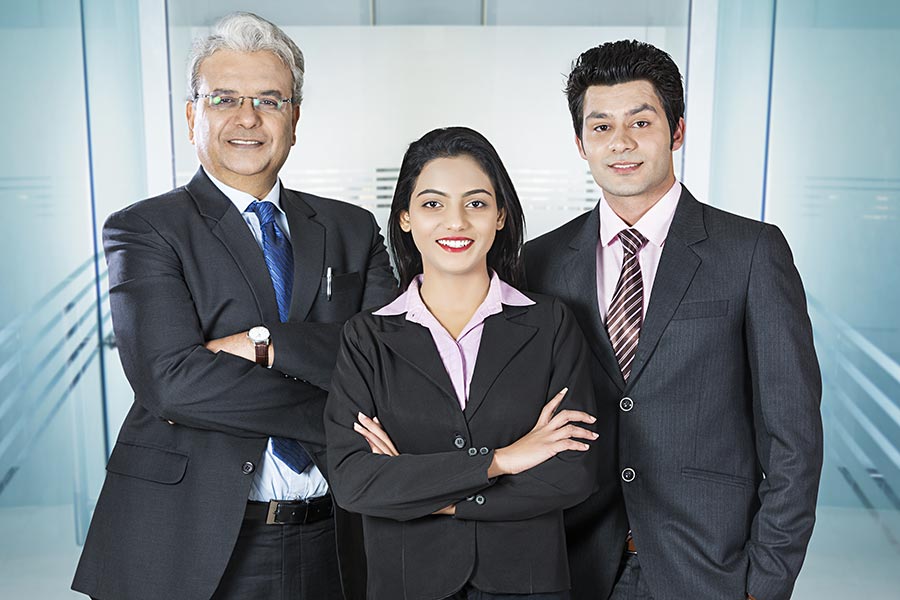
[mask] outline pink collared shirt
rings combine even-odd
[[[502,305],[517,306],[534,305],[533,301],[492,273],[489,289],[486,297],[456,339],[444,328],[423,302],[419,291],[423,275],[416,276],[410,284],[407,290],[391,303],[375,312],[375,316],[391,316],[406,313],[406,320],[422,325],[430,331],[444,366],[450,378],[458,399],[461,409],[465,409],[486,318],[492,315],[502,312]]]
[[[638,259],[641,270],[643,286],[643,314],[646,315],[652,289],[664,244],[682,191],[681,185],[677,180],[661,199],[631,227],[638,230],[648,241],[638,252]],[[630,227],[610,208],[601,191],[599,206],[600,229],[597,248],[596,273],[598,300],[601,321],[605,323],[607,315],[623,264],[624,250],[617,234]]]

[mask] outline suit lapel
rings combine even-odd
[[[240,213],[234,205],[209,179],[201,167],[186,187],[198,207],[199,213],[207,219],[212,233],[220,240],[230,254],[248,283],[255,298],[262,321],[278,321],[279,317],[276,299],[270,276],[261,250]]]
[[[294,257],[294,279],[291,300],[290,318],[294,321],[303,321],[307,316],[319,290],[324,269],[325,243],[325,228],[313,219],[315,212],[302,198],[302,194],[282,188],[281,203],[287,217]]]
[[[641,329],[639,341],[628,384],[629,389],[640,375],[656,347],[661,336],[675,312],[702,261],[690,246],[705,239],[707,235],[703,219],[702,206],[684,187],[670,229],[667,235],[654,282],[646,315]]]
[[[518,323],[512,318],[527,311],[527,307],[503,305],[503,314],[492,315],[485,320],[475,368],[470,387],[468,399],[464,410],[467,420],[471,419],[483,402],[488,392],[499,375],[523,346],[536,334],[537,329],[532,326]]]
[[[613,382],[622,390],[626,386],[606,329],[600,317],[597,293],[597,247],[599,232],[599,210],[595,207],[586,220],[580,232],[570,241],[571,256],[565,271],[565,279],[563,284],[569,287],[569,296],[579,300],[572,304],[578,313],[578,320],[584,327],[584,332],[596,357]]]
[[[380,331],[375,333],[378,339],[404,360],[416,369],[439,388],[458,406],[458,399],[451,380],[441,360],[431,334],[427,328],[418,324],[406,321],[405,316],[399,315],[397,329],[390,331]]]

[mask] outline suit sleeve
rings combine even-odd
[[[474,502],[468,499],[456,505],[456,519],[492,521],[525,520],[556,510],[568,508],[586,499],[595,488],[598,456],[593,447],[586,452],[566,451],[533,468],[518,474],[500,477],[493,486],[480,492],[484,503]],[[559,410],[571,409],[583,411],[593,415],[597,413],[592,383],[588,369],[589,349],[572,313],[560,301],[555,301],[556,333],[553,346],[550,385],[547,391],[547,402],[564,387],[570,388]],[[582,428],[595,430],[591,424],[578,423]]]
[[[338,351],[343,323],[279,322],[265,324],[270,331],[275,353],[275,358],[272,368],[310,383],[325,390],[329,389]],[[397,293],[397,286],[385,247],[383,238],[373,217],[369,215],[366,232],[360,238],[368,241],[368,252],[363,279],[364,289],[360,309],[383,306],[395,298]]]
[[[490,485],[487,472],[494,453],[470,457],[467,453],[455,452],[428,454],[403,454],[391,457],[372,453],[366,441],[352,428],[360,412],[370,416],[376,413],[371,383],[375,381],[376,373],[366,355],[367,346],[375,344],[370,333],[357,334],[358,321],[352,319],[345,328],[325,415],[325,427],[328,443],[328,467],[331,489],[338,504],[348,510],[366,515],[404,521],[426,516]]]
[[[788,598],[803,561],[814,523],[817,493],[822,461],[822,427],[820,413],[821,381],[803,287],[786,240],[776,227],[767,224],[761,232],[752,262],[749,282],[745,325],[752,381],[758,454],[765,476],[759,488],[761,506],[754,519],[748,548],[750,560],[747,591],[760,600]]]
[[[214,353],[207,350],[201,325],[177,252],[149,222],[131,209],[112,214],[104,226],[103,239],[109,270],[110,301],[118,348],[125,373],[135,392],[135,400],[156,417],[185,426],[220,431],[244,437],[282,436],[295,438],[315,449],[324,447],[324,434],[321,424],[326,394],[318,388],[224,352]]]

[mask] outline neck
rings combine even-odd
[[[221,182],[230,187],[245,193],[249,194],[258,200],[264,199],[269,193],[277,182],[277,176],[267,177],[244,177],[227,174],[224,175],[207,170],[207,173]]]
[[[447,321],[456,321],[463,315],[467,322],[487,296],[490,284],[490,279],[486,266],[476,272],[457,275],[431,271],[425,266],[423,274],[423,281],[419,291],[424,303],[436,318],[443,324]]]
[[[674,173],[665,179],[665,181],[651,191],[635,196],[615,196],[604,190],[604,198],[611,208],[627,225],[632,226],[640,220],[652,207],[656,205],[675,183]]]

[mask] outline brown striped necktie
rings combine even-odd
[[[643,316],[643,287],[641,271],[637,253],[647,240],[640,232],[633,228],[623,230],[617,235],[624,248],[623,266],[607,315],[606,327],[624,379],[628,380],[635,355]]]

